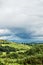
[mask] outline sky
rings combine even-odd
[[[14,41],[19,42],[36,42],[36,41],[40,42],[41,41],[42,43],[43,39],[43,0],[0,0],[0,39],[2,39]]]

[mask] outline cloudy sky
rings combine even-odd
[[[43,41],[43,0],[0,0],[0,39],[13,40],[13,41],[22,42],[30,42],[39,41]]]

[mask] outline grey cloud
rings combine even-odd
[[[20,27],[18,26],[22,27],[23,26],[24,28],[26,23],[27,24],[29,24],[31,21],[31,24],[40,20],[41,22],[41,19],[37,17],[40,16],[38,15],[43,15],[43,10],[41,4],[42,6],[43,1],[41,0],[24,0],[26,1],[22,0],[23,1],[17,0],[1,0],[2,3],[0,9],[0,20],[1,24],[0,25],[3,26],[1,25],[6,26],[16,26]],[[38,16],[36,16],[37,14]],[[34,22],[33,23],[33,21],[34,21]],[[24,24],[24,23],[25,23],[25,24]]]
[[[43,35],[43,0],[0,0],[0,28],[21,28],[19,29],[23,28],[24,29],[24,32],[23,31],[23,30],[20,30],[19,33],[21,31],[23,34],[25,31],[27,35],[28,33],[28,36],[30,32],[33,36],[36,35]],[[12,29],[12,31],[13,31],[13,30]],[[18,33],[18,32],[17,31],[17,33]],[[30,37],[31,37],[32,36],[30,36]]]

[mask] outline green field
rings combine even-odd
[[[43,65],[43,44],[39,43],[41,44],[28,44],[24,43],[26,44],[20,43],[11,42],[4,40],[0,40],[0,65]]]

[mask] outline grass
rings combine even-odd
[[[0,40],[0,65],[43,65],[43,44],[33,44],[31,45],[27,44],[23,44],[12,42],[11,42],[4,40]],[[6,51],[5,52],[5,50],[6,50]],[[11,52],[11,50],[12,50],[12,51]]]

